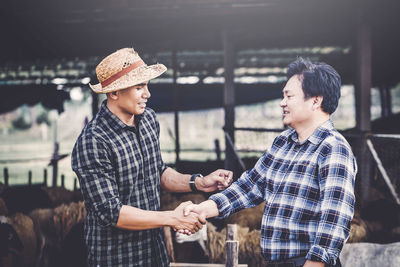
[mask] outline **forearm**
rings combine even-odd
[[[217,205],[213,200],[208,200],[196,205],[192,205],[185,209],[185,215],[187,215],[191,212],[194,212],[200,215],[201,218],[205,220],[205,219],[215,217],[219,215],[219,213]]]
[[[161,177],[161,187],[165,190],[169,192],[190,192],[191,190],[189,184],[190,179],[191,175],[187,174],[182,174],[169,167],[163,172],[163,173]]]
[[[115,227],[128,230],[142,230],[158,228],[164,226],[172,226],[174,220],[173,211],[152,211],[144,210],[137,208],[125,205],[123,205],[120,210],[119,218]]]
[[[205,214],[206,218],[210,218],[218,216],[219,214],[218,208],[216,203],[212,200],[207,200],[199,204],[200,208],[204,211],[205,211]]]

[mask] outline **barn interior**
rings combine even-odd
[[[384,221],[385,226],[376,234],[370,236],[372,241],[380,242],[384,235],[391,242],[400,241],[400,213],[399,209],[400,165],[400,115],[393,112],[392,91],[399,85],[400,37],[396,30],[400,22],[398,14],[400,3],[394,0],[338,1],[318,0],[158,0],[136,1],[116,0],[56,1],[52,0],[32,1],[5,1],[0,12],[0,26],[3,36],[0,46],[0,89],[4,92],[0,102],[0,114],[4,114],[24,105],[42,104],[46,108],[64,112],[63,103],[69,100],[71,89],[78,86],[89,93],[88,83],[97,83],[95,68],[104,56],[122,47],[133,47],[138,50],[147,64],[161,62],[167,66],[168,72],[151,84],[151,106],[157,113],[174,112],[175,161],[172,165],[179,171],[191,173],[202,172],[207,173],[219,167],[233,170],[236,178],[245,170],[253,166],[256,158],[240,158],[235,147],[235,132],[278,132],[283,130],[258,127],[235,127],[235,107],[268,101],[281,98],[281,91],[286,81],[285,67],[298,56],[329,63],[340,73],[343,85],[354,85],[355,127],[343,131],[356,155],[359,168],[356,191],[359,208],[374,210],[376,215],[364,215],[372,221]],[[196,162],[183,159],[181,155],[179,128],[183,126],[178,119],[181,111],[195,111],[223,107],[224,115],[224,157],[219,157],[216,161]],[[371,88],[378,89],[380,97],[381,117],[371,120]],[[53,184],[58,184],[57,162],[63,157],[56,148],[51,160]],[[97,113],[100,102],[98,94],[92,94],[92,115]],[[382,205],[394,216],[378,215],[383,208],[372,201],[383,199]],[[180,199],[180,195],[171,197]],[[186,79],[186,83],[178,82]]]

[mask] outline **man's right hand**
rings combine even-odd
[[[184,214],[184,210],[186,206],[193,205],[192,201],[188,201],[180,204],[175,210],[171,211],[171,213],[173,220],[172,226],[175,231],[180,230],[178,231],[183,232],[187,234],[194,233],[201,229],[203,224],[207,223],[206,222],[205,218],[203,218],[198,214],[194,212],[187,212],[187,213],[186,217]]]
[[[207,200],[199,204],[194,204],[190,203],[184,206],[183,210],[184,216],[190,216],[194,213],[198,215],[199,220],[204,224],[206,223],[206,219],[212,217],[218,216],[219,214],[218,208],[215,202],[211,200]],[[192,233],[185,230],[180,230],[178,229],[180,233],[182,233],[190,235]],[[184,202],[187,203],[189,202]]]

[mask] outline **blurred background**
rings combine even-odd
[[[83,128],[97,112],[105,96],[93,94],[88,85],[98,83],[94,68],[107,55],[123,47],[134,47],[147,64],[164,63],[169,70],[149,84],[151,95],[148,105],[157,112],[161,128],[161,148],[164,162],[182,172],[207,174],[220,167],[234,171],[235,180],[245,170],[253,167],[256,161],[270,146],[274,138],[284,129],[279,104],[286,79],[286,66],[298,57],[325,62],[333,66],[342,77],[341,97],[337,111],[332,116],[335,125],[349,141],[356,156],[359,169],[356,181],[356,210],[348,243],[356,242],[389,243],[400,241],[400,69],[399,1],[383,0],[113,0],[39,0],[2,0],[0,16],[0,215],[9,215],[9,224],[23,212],[31,217],[36,225],[40,208],[53,208],[41,231],[55,232],[41,239],[44,258],[37,258],[34,233],[41,237],[42,232],[27,228],[26,234],[16,231],[25,248],[16,254],[10,250],[17,264],[4,266],[32,266],[33,262],[41,262],[43,266],[87,266],[82,222],[86,213],[79,190],[79,184],[70,166],[70,155],[75,141]],[[169,252],[172,261],[195,262],[219,262],[200,253],[200,245],[178,246],[169,229],[164,232],[171,244]],[[349,266],[393,266],[399,266],[398,262],[389,265],[400,249],[398,244],[391,257],[386,256],[384,248],[379,252],[369,251],[364,255],[384,255],[380,264],[360,259],[360,254],[349,256],[346,252],[342,254]],[[228,222],[252,229],[249,217],[255,216],[254,229],[259,229],[263,205],[251,210],[223,222],[214,222],[221,230]],[[185,200],[195,200],[198,195],[174,196],[162,194],[162,209],[170,209]],[[246,258],[239,255],[239,261],[254,266],[263,266],[264,262],[255,248]],[[9,243],[8,234],[1,234],[0,246]],[[3,248],[0,260],[6,259]],[[30,237],[33,245],[27,244]]]
[[[4,1],[1,11],[0,26],[2,34],[0,50],[0,182],[15,185],[31,183],[44,183],[49,186],[63,184],[68,190],[78,186],[70,166],[70,154],[75,141],[85,124],[92,119],[105,96],[92,94],[87,83],[97,83],[95,68],[102,58],[122,47],[134,47],[147,64],[162,63],[168,67],[167,73],[152,81],[149,88],[152,94],[149,106],[157,112],[161,127],[161,147],[164,161],[181,171],[191,173],[198,171],[204,174],[218,167],[225,167],[235,171],[236,178],[245,169],[252,167],[255,161],[271,144],[273,139],[283,128],[279,104],[282,89],[286,81],[285,70],[287,64],[299,56],[332,65],[342,76],[342,96],[338,110],[332,116],[337,128],[342,130],[352,145],[360,165],[358,184],[363,199],[368,199],[370,184],[377,179],[383,181],[382,189],[398,202],[399,156],[400,69],[398,65],[400,52],[398,1],[258,0],[150,0],[144,1],[106,0],[64,1],[55,0],[29,1]],[[372,154],[368,139],[373,146],[389,180],[384,180],[377,159]]]

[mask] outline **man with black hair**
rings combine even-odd
[[[215,194],[206,201],[198,205],[189,205],[184,209],[185,213],[196,212],[203,218],[218,216],[224,218],[235,212],[255,206],[266,200],[261,227],[261,250],[268,266],[341,266],[338,257],[350,233],[350,224],[354,211],[354,186],[357,169],[356,161],[348,143],[342,135],[334,128],[330,115],[336,110],[340,96],[341,79],[338,73],[329,65],[322,63],[315,63],[299,58],[288,66],[288,80],[283,90],[283,98],[280,104],[283,114],[283,124],[291,127],[275,138],[270,150],[264,153],[253,168],[243,173],[239,179],[223,192]]]
[[[173,211],[160,211],[160,196],[161,188],[170,192],[184,192],[197,191],[210,192],[228,187],[232,179],[232,172],[221,169],[215,171],[204,177],[199,174],[182,174],[167,166],[162,159],[159,140],[160,126],[154,111],[146,106],[151,95],[148,86],[149,81],[159,76],[167,70],[163,64],[146,65],[134,48],[123,48],[111,54],[102,60],[96,68],[99,83],[89,87],[96,93],[104,93],[107,97],[96,116],[86,125],[75,144],[71,158],[72,168],[78,176],[87,212],[84,225],[84,236],[88,250],[88,266],[120,266],[137,267],[169,266],[169,261],[162,226],[170,226],[176,230],[180,229],[193,233],[199,230],[204,222],[195,212],[186,217],[183,214],[183,207],[191,202],[182,203]]]

